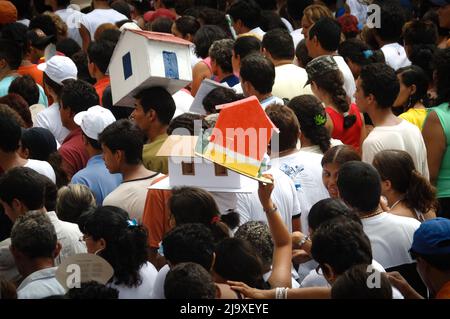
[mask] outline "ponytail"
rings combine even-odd
[[[409,186],[406,192],[404,201],[407,207],[412,210],[416,210],[424,214],[428,213],[429,211],[433,211],[437,210],[438,203],[436,199],[436,190],[417,170],[413,170],[411,174],[411,178],[409,184]]]
[[[336,81],[333,81],[333,84],[329,93],[331,94],[332,100],[335,105],[339,111],[339,112],[343,114],[344,120],[344,129],[350,128],[356,121],[356,115],[352,114],[349,114],[349,103],[347,98],[347,94],[342,85],[343,84]]]

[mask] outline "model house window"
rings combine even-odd
[[[195,169],[194,162],[184,162],[184,161],[181,163],[182,167],[182,174],[185,175],[195,175]]]
[[[216,164],[214,164],[215,176],[228,176],[228,170],[223,166]]]

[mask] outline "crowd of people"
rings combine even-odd
[[[415,299],[450,298],[450,0],[401,1],[397,0],[139,0],[0,0],[0,298],[19,299],[65,298],[74,299],[240,299],[244,298],[309,299]],[[170,135],[196,135],[213,127],[221,115],[218,106],[255,96],[267,116],[279,131],[267,148],[263,181],[252,192],[214,191],[193,184],[164,189],[149,187],[171,177],[169,158],[157,154]],[[172,95],[165,87],[142,87],[134,96],[134,105],[114,104],[109,67],[115,48],[126,30],[140,30],[164,33],[189,41],[192,83]],[[88,281],[67,290],[56,277],[58,266],[79,253],[97,254],[110,264],[114,272],[108,282]],[[205,78],[222,84],[205,95],[201,115],[189,110]],[[367,9],[375,4],[375,13]],[[376,285],[368,284],[376,276]]]

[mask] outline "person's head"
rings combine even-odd
[[[68,186],[64,186],[58,190],[57,197],[56,208],[56,212],[59,219],[67,222],[74,223],[78,223],[79,218],[81,214],[91,209],[96,207],[96,204],[94,196],[91,191],[87,186],[80,184],[69,184]]]
[[[304,39],[302,39],[298,44],[295,51],[296,61],[297,65],[303,68],[307,67],[305,66],[313,59],[309,56],[308,51],[306,45],[306,40]]]
[[[199,9],[198,16],[198,21],[202,26],[205,25],[213,25],[217,26],[221,29],[229,36],[231,36],[231,31],[224,11],[221,11],[217,9],[213,8],[204,7]]]
[[[78,70],[75,64],[69,57],[56,55],[58,56],[54,56],[45,63],[39,65],[38,68],[44,72],[44,86],[49,93],[49,94],[53,96],[56,100],[60,98],[61,93],[63,85],[69,80],[76,80],[77,78]]]
[[[450,11],[450,4],[448,1],[444,2],[443,1],[439,1],[439,8],[437,11],[439,19],[439,25],[440,27],[448,30],[449,28],[450,30],[450,17],[449,19]]]
[[[279,29],[288,30],[286,25],[281,18],[278,12],[274,11],[264,10],[261,13],[260,27],[263,31],[267,32],[274,29]]]
[[[432,209],[436,209],[436,190],[416,169],[412,157],[407,152],[400,150],[383,150],[376,154],[373,160],[373,165],[377,170],[381,178],[381,189],[382,195],[386,196],[392,194],[404,196],[404,202],[409,209],[416,210],[425,214]]]
[[[10,93],[0,98],[0,104],[6,104],[18,113],[25,123],[27,128],[29,128],[33,126],[33,124],[31,114],[28,103],[27,102],[23,97],[15,93]]]
[[[151,31],[156,32],[171,34],[172,32],[172,27],[174,23],[172,19],[165,17],[158,17],[150,24]]]
[[[263,268],[268,268],[272,265],[274,246],[271,233],[269,228],[267,224],[261,221],[249,221],[239,227],[234,236],[234,237],[239,239],[246,240],[252,245],[254,249],[259,255],[263,264]]]
[[[14,70],[17,70],[20,65],[22,61],[22,52],[20,46],[15,42],[11,40],[0,39],[0,72],[6,72]]]
[[[432,295],[435,295],[441,289],[442,282],[438,279],[443,278],[448,278],[450,275],[450,220],[439,217],[423,222],[414,234],[412,245],[410,251],[411,255],[417,262],[417,269],[420,276]]]
[[[88,53],[88,57],[89,65],[88,64],[90,75],[93,77],[101,77],[105,75],[109,65],[115,46],[113,42],[104,40],[100,41],[91,42],[89,45],[87,53]]]
[[[112,29],[107,29],[102,32],[99,37],[97,41],[101,42],[104,41],[108,41],[116,45],[119,40],[121,33],[121,31],[117,29],[111,28]]]
[[[428,101],[427,93],[429,85],[429,81],[427,76],[423,69],[415,65],[404,67],[397,70],[396,72],[400,85],[400,90],[398,95],[393,105],[395,107],[399,107],[406,111],[411,108],[415,106],[417,103],[421,103],[427,106],[427,99]]]
[[[357,223],[361,224],[361,221],[358,215],[351,209],[341,200],[337,198],[328,198],[319,201],[311,207],[310,211],[308,215],[308,223],[309,229],[311,234],[323,224],[335,218],[341,217],[342,218],[347,218]]]
[[[195,45],[195,54],[199,57],[203,59],[207,58],[209,53],[209,48],[215,41],[228,38],[228,36],[223,29],[218,26],[214,25],[202,25],[196,33],[194,37],[193,42]]]
[[[102,206],[84,213],[80,216],[78,224],[81,231],[84,235],[88,253],[93,253],[97,254],[103,258],[111,265],[114,270],[114,277],[111,281],[117,285],[121,284],[131,287],[139,285],[142,281],[139,271],[142,266],[147,262],[147,232],[144,227],[130,220],[127,212],[120,208],[111,206]]]
[[[309,31],[312,26],[323,17],[333,18],[333,13],[325,6],[321,4],[311,4],[304,9],[303,14],[301,21],[302,34],[307,38],[309,37]]]
[[[117,0],[112,2],[111,3],[111,8],[124,15],[129,19],[131,19],[131,10],[130,5],[126,2],[128,1],[121,0]]]
[[[383,63],[385,60],[382,51],[378,50],[371,50],[368,44],[358,39],[350,39],[340,43],[338,51],[339,55],[342,56],[352,72],[355,79],[358,78],[361,71],[361,67],[373,63]]]
[[[12,81],[8,90],[8,93],[15,93],[19,95],[25,99],[29,106],[39,103],[39,89],[34,79],[29,75],[24,75],[16,78]]]
[[[344,88],[344,80],[343,75],[332,55],[324,55],[316,58],[309,62],[306,67],[306,71],[308,75],[308,79],[307,84],[311,83],[311,89],[315,96],[319,98],[322,102],[326,102],[330,101],[344,117],[344,129],[349,128],[355,124],[356,120],[356,115],[348,113],[349,109],[349,103],[346,92]]]
[[[308,37],[306,37],[306,44],[308,51],[309,55],[313,58],[326,54],[331,54],[337,51],[340,42],[341,32],[341,28],[338,22],[332,18],[327,17],[323,17],[314,24],[309,30]]]
[[[304,15],[304,13],[307,7],[312,5],[314,1],[312,0],[306,0],[302,1],[294,0],[287,0],[286,7],[288,16],[294,21],[297,26],[300,27],[301,22]]]
[[[331,299],[392,299],[393,296],[391,284],[385,273],[380,272],[372,267],[371,265],[362,264],[353,266],[337,277],[331,288]],[[379,285],[376,286],[368,285],[372,278],[377,278]]]
[[[216,287],[209,272],[197,263],[189,262],[181,263],[172,268],[167,274],[164,284],[164,292],[166,299],[215,299],[216,295]]]
[[[318,264],[326,280],[331,284],[341,275],[352,266],[360,264],[370,265],[372,262],[372,251],[370,241],[365,233],[361,224],[345,217],[337,217],[321,224],[314,232],[312,236],[312,240],[311,255]]]
[[[346,39],[353,39],[357,37],[360,32],[358,25],[358,18],[353,15],[349,14],[345,14],[338,18],[337,20],[340,25],[342,29],[342,33],[343,33]]]
[[[34,159],[43,161],[47,161],[49,159],[50,155],[57,151],[57,144],[55,139],[52,133],[47,129],[39,127],[35,127],[22,130],[21,140],[19,153],[23,158],[30,159]]]
[[[113,287],[109,287],[105,285],[95,281],[89,281],[87,282],[82,282],[79,288],[73,288],[69,289],[65,295],[66,299],[86,299],[90,300],[97,299],[118,299],[119,295],[119,291]]]
[[[66,82],[61,90],[60,111],[61,121],[64,127],[70,127],[68,126],[76,127],[74,120],[75,115],[80,112],[85,111],[92,106],[99,104],[99,98],[94,87],[90,84],[82,80],[71,80]]]
[[[239,0],[232,3],[228,10],[228,13],[232,19],[232,26],[238,35],[249,31],[259,26],[261,18],[261,9],[259,5],[253,0]]]
[[[131,116],[136,124],[146,133],[153,127],[167,127],[172,119],[176,109],[175,103],[171,95],[167,91],[167,90],[161,87],[152,87],[141,90],[135,97],[136,101],[134,110]]]
[[[120,32],[118,27],[114,24],[110,23],[102,23],[96,30],[94,36],[94,40],[95,42],[100,41],[101,38],[104,38],[104,33],[109,30],[112,30]]]
[[[196,33],[200,28],[200,24],[195,17],[189,16],[182,16],[176,20],[175,21],[172,25],[171,30],[172,34],[178,37],[189,41],[192,42]]]
[[[244,282],[251,287],[259,288],[261,289],[263,285],[263,264],[259,255],[248,241],[236,238],[227,238],[219,243],[216,248],[216,258],[213,269],[213,276],[216,283],[226,283],[227,280],[238,281]]]
[[[198,223],[188,223],[177,226],[165,235],[163,239],[162,244],[165,259],[166,259],[171,267],[184,262],[194,262],[202,266],[205,270],[210,271],[214,262],[214,258],[215,240],[211,231],[208,226]]]
[[[0,177],[0,201],[3,206],[5,213],[13,223],[19,216],[31,210],[38,210],[44,208],[45,192],[45,184],[40,174],[28,167],[17,167],[9,170]]]
[[[18,22],[7,24],[1,29],[1,39],[7,39],[13,41],[20,46],[22,50],[23,57],[24,59],[29,52],[30,48],[29,42],[27,36],[28,28],[24,24]]]
[[[340,167],[337,182],[338,189],[340,198],[348,205],[359,213],[367,213],[375,211],[378,207],[381,194],[381,179],[379,174],[373,166],[367,163],[359,161],[351,161],[346,163],[345,163]]]
[[[300,128],[299,123],[295,114],[292,109],[287,106],[278,104],[273,104],[266,107],[265,111],[267,115],[273,123],[279,130],[278,145],[272,141],[270,144],[270,153],[275,155],[276,154],[287,150],[296,149],[296,147],[300,133]]]
[[[57,42],[56,47],[57,51],[62,53],[66,56],[71,58],[74,54],[82,50],[80,46],[76,41],[71,38],[66,38],[62,40]]]
[[[223,87],[217,87],[207,94],[203,100],[203,106],[207,114],[219,113],[221,111],[216,109],[216,106],[233,102],[239,100],[240,96],[232,89],[227,88]]]
[[[29,30],[33,30],[38,29],[42,31],[46,36],[53,36],[55,40],[56,39],[58,31],[55,23],[52,19],[50,15],[40,14],[31,19],[29,26],[28,25]]]
[[[438,97],[438,103],[450,102],[450,48],[446,48],[437,52],[433,60],[433,63],[435,71],[435,76],[434,74],[436,85],[436,90]]]
[[[208,127],[203,115],[192,113],[185,113],[173,118],[170,123],[167,129],[167,135],[181,135],[198,136],[201,134],[201,130],[206,130]]]
[[[18,124],[20,128],[26,128],[26,125],[22,118],[17,112],[7,105],[5,104],[0,104],[0,114],[11,119]],[[1,142],[0,144],[0,150],[2,150],[1,146],[2,144]]]
[[[17,151],[19,147],[20,143],[21,133],[21,128],[18,122],[12,117],[6,113],[0,112],[0,136],[2,137],[0,140],[0,151],[6,153],[12,153]]]
[[[379,21],[380,23],[378,28],[374,28],[376,38],[380,46],[390,43],[398,42],[401,38],[403,25],[405,24],[405,15],[403,10],[398,1],[383,1],[379,0],[377,4],[380,6]]]
[[[37,263],[44,265],[48,268],[52,267],[54,263],[54,259],[58,256],[61,249],[61,245],[57,240],[57,235],[54,226],[47,215],[39,211],[31,211],[17,218],[11,232],[11,243],[10,250],[14,258],[17,267],[20,274],[25,277],[31,273],[40,269],[35,269]]]
[[[5,25],[16,22],[18,17],[18,14],[17,9],[14,5],[14,4],[8,1],[1,1],[0,6],[0,29]]]
[[[58,15],[56,13],[47,11],[42,15],[46,15],[50,17],[55,25],[57,33],[56,34],[56,40],[59,41],[64,39],[67,37],[68,27],[64,20]]]
[[[320,101],[314,95],[302,95],[293,98],[288,102],[288,107],[294,111],[300,126],[301,138],[309,140],[313,145],[318,145],[324,154],[330,147],[330,134],[328,130],[325,126],[327,118],[325,110]]]
[[[253,53],[259,53],[261,50],[261,41],[256,37],[252,35],[243,35],[238,37],[234,43],[232,61],[233,69],[235,72],[239,72],[242,59],[249,55]]]
[[[295,56],[295,50],[291,34],[287,30],[279,29],[274,29],[267,32],[264,36],[262,42],[263,54],[273,61],[286,60],[292,61]]]
[[[256,94],[263,95],[271,93],[275,80],[275,68],[273,63],[269,59],[258,53],[247,55],[241,62],[240,75],[242,88],[245,96],[250,96]]]
[[[400,84],[394,70],[389,66],[383,63],[376,63],[367,65],[362,68],[360,75],[356,82],[355,102],[362,112],[376,111],[378,109],[386,109],[391,108],[400,90]]]
[[[228,39],[221,39],[223,40],[218,40],[214,42],[211,46],[209,50],[209,56],[211,59],[211,67],[213,75],[227,75],[233,73],[232,60],[232,53],[234,42],[234,40]]]
[[[103,157],[105,161],[105,165],[112,174],[121,172],[123,166],[130,165],[134,166],[142,164],[142,156],[144,141],[144,136],[142,130],[132,122],[126,119],[122,119],[115,122],[106,127],[99,136],[99,141],[103,151]]]

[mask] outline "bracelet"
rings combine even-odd
[[[287,288],[277,287],[275,291],[275,299],[287,299],[287,292],[289,288]]]
[[[305,243],[309,240],[309,236],[307,236],[303,237],[299,242],[298,245],[300,249],[302,248]]]
[[[274,204],[273,208],[272,208],[269,210],[264,210],[267,214],[271,214],[275,213],[278,209]]]

